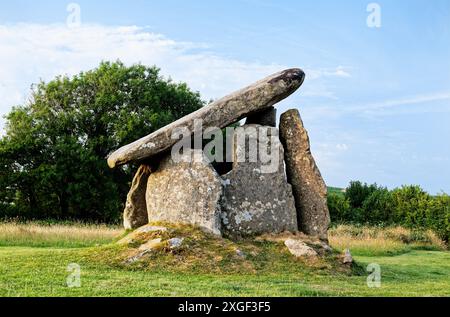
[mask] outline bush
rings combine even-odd
[[[405,225],[409,227],[424,228],[426,227],[426,212],[431,198],[430,195],[418,186],[410,185],[412,186],[403,186],[392,191],[392,194],[394,206],[394,220],[396,223]]]
[[[376,184],[371,185],[365,184],[367,183],[362,184],[361,182],[357,181],[352,181],[345,191],[345,196],[349,201],[351,208],[354,209],[362,208],[365,200],[378,188]]]
[[[450,238],[450,196],[446,194],[442,194],[433,198],[430,202],[426,211],[426,225],[437,233],[444,241],[449,242]]]
[[[416,233],[418,238],[422,235],[423,231],[429,229],[433,230],[442,240],[449,242],[450,238],[450,196],[444,193],[434,197],[430,195],[419,186],[405,186],[390,191],[386,188],[380,187],[375,184],[370,185],[356,181],[349,184],[344,196],[331,191],[328,195],[328,205],[331,219],[333,223],[350,223],[354,224],[378,226],[394,225],[408,227]]]
[[[333,193],[329,193],[327,197],[328,206],[330,214],[331,220],[332,222],[339,223],[348,221],[351,215],[350,214],[351,210],[349,200],[341,194]]]
[[[394,205],[392,195],[390,191],[386,188],[379,188],[374,191],[364,200],[362,208],[360,209],[362,213],[359,217],[362,217],[361,222],[366,222],[373,225],[385,224],[389,224],[393,222]]]

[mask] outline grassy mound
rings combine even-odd
[[[357,264],[347,265],[342,264],[342,254],[336,251],[325,252],[323,248],[318,243],[300,235],[285,234],[276,236],[267,236],[235,242],[212,235],[192,226],[161,223],[155,223],[150,225],[166,228],[162,231],[141,232],[137,231],[130,233],[114,244],[86,251],[86,256],[89,261],[95,261],[117,268],[140,271],[226,274],[252,274],[278,272],[295,273],[310,271],[315,274],[322,272],[324,274],[342,274],[349,275],[362,273]],[[290,237],[303,241],[319,253],[318,257],[305,257],[297,258],[290,253],[283,242]],[[179,238],[183,239],[182,245],[174,249],[169,245],[172,238]],[[153,247],[145,252],[145,245],[150,243]]]

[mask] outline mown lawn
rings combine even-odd
[[[210,274],[203,272],[170,272],[161,270],[145,271],[108,265],[103,261],[95,261],[85,255],[103,251],[97,247],[50,247],[49,243],[43,247],[14,246],[10,244],[0,247],[0,296],[450,296],[450,251],[429,251],[405,245],[404,251],[393,254],[376,252],[370,253],[367,248],[362,252],[355,251],[354,258],[365,269],[369,263],[375,263],[381,266],[381,288],[368,288],[366,280],[369,273],[351,275],[317,269],[293,270],[290,266],[302,263],[282,261],[271,270],[265,270],[255,273]],[[66,280],[70,273],[66,267],[71,263],[78,263],[81,268],[81,287],[71,288],[67,287]],[[92,245],[98,244],[98,237],[94,236]],[[377,248],[376,244],[367,246]],[[82,244],[88,244],[86,238]],[[21,246],[26,242],[21,239]]]

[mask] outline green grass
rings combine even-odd
[[[176,264],[189,259],[170,254],[163,258],[159,258],[160,263],[150,263],[157,258],[150,258],[139,265],[125,266],[115,260],[123,253],[123,247],[112,245],[93,247],[99,240],[93,239],[90,247],[76,248],[72,245],[54,240],[52,247],[46,238],[47,247],[32,247],[14,246],[10,240],[6,246],[0,247],[0,296],[263,296],[450,296],[450,252],[419,250],[411,245],[404,244],[404,251],[394,254],[376,252],[381,244],[372,242],[366,237],[355,242],[346,237],[349,246],[365,244],[364,252],[352,254],[363,270],[358,274],[330,267],[327,263],[317,263],[307,266],[304,261],[293,259],[285,250],[275,243],[263,242],[252,244],[242,242],[236,245],[247,253],[248,257],[240,262],[228,254],[219,259],[212,253],[203,259],[204,266],[193,265],[186,268]],[[381,288],[369,288],[366,283],[368,273],[364,272],[369,263],[378,263],[381,267]],[[67,288],[66,281],[68,275],[67,266],[71,263],[78,263],[81,268],[81,288]],[[230,242],[210,241],[209,245],[195,244],[194,240],[190,243],[193,253],[199,252],[197,248],[230,250],[234,245]],[[205,271],[205,267],[216,263],[215,273]],[[104,237],[103,244],[116,240],[115,236]],[[336,236],[342,231],[348,233],[347,229],[332,233]],[[19,244],[23,245],[26,240],[20,240]],[[256,254],[249,255],[254,249]],[[338,249],[345,246],[339,244]],[[83,243],[88,245],[86,238]]]
[[[413,251],[403,255],[388,257],[355,257],[364,266],[370,263],[379,263],[382,271],[382,288],[368,288],[366,284],[366,276],[328,275],[308,272],[286,273],[281,270],[263,274],[229,274],[223,275],[137,271],[115,268],[105,265],[89,262],[83,259],[82,251],[73,249],[69,250],[46,248],[33,248],[9,247],[0,249],[0,296],[450,296],[450,256],[448,252],[426,251]],[[74,262],[79,263],[81,267],[81,280],[82,284],[80,288],[70,288],[66,287],[67,265]]]

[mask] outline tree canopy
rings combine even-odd
[[[19,217],[25,219],[76,219],[112,222],[119,219],[132,176],[135,167],[125,167],[110,171],[105,160],[109,153],[126,144],[136,140],[203,106],[199,93],[191,91],[186,84],[173,82],[162,77],[158,68],[141,65],[126,66],[118,61],[113,63],[103,61],[98,68],[72,77],[60,76],[47,83],[43,82],[33,86],[30,100],[27,104],[15,107],[6,117],[5,135],[0,139],[0,217]]]

